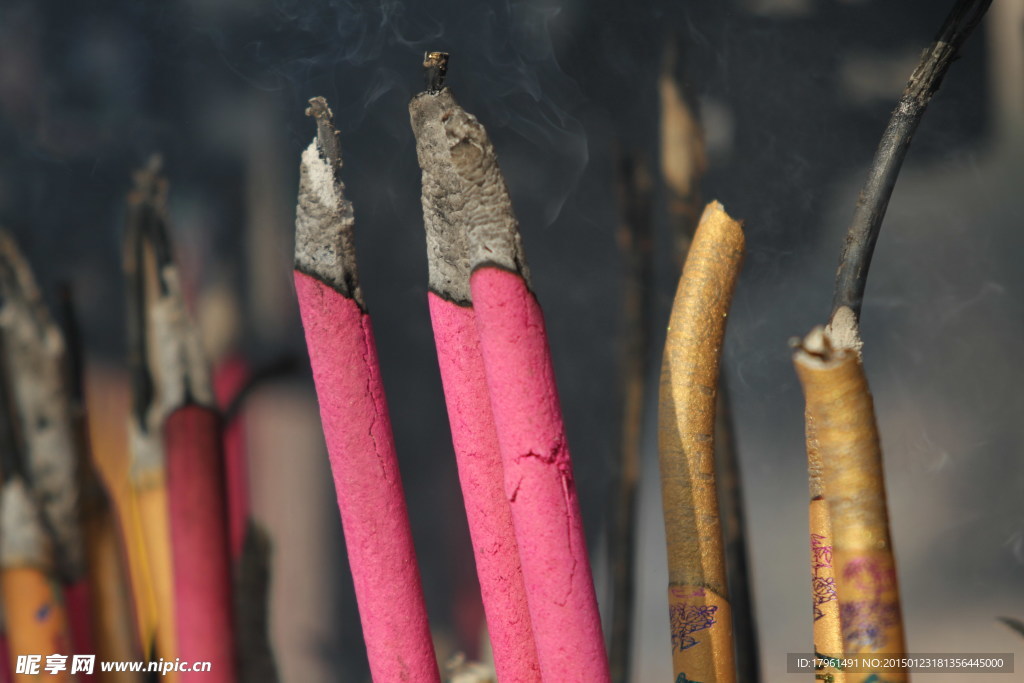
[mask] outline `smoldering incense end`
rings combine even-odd
[[[424,54],[424,59],[423,63],[427,92],[433,93],[437,93],[444,88],[449,58],[449,54],[445,52],[435,51],[429,51]]]
[[[353,235],[354,215],[352,204],[344,196],[344,185],[340,178],[342,160],[338,133],[333,124],[333,115],[324,98],[314,97],[305,113],[317,120],[317,138],[303,151],[300,169],[300,183],[296,219],[295,269],[327,284],[365,309],[356,266]]]
[[[463,307],[470,304],[468,248],[466,242],[466,198],[463,181],[452,165],[444,122],[458,106],[447,87],[438,92],[426,91],[414,97],[409,105],[411,124],[415,136],[418,161],[422,171],[422,203],[428,255],[428,275],[430,291]]]
[[[529,270],[526,264],[519,231],[508,190],[500,170],[495,150],[484,128],[473,115],[455,106],[444,123],[452,166],[464,183],[466,210],[468,254],[470,270],[485,266],[495,266],[520,275],[530,288]]]

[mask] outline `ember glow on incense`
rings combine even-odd
[[[659,449],[669,569],[668,594],[674,674],[692,681],[730,683],[736,680],[731,607],[727,597],[726,574],[715,472],[714,439],[717,384],[726,319],[742,258],[745,239],[739,222],[731,218],[717,201],[706,206],[688,253],[671,312],[662,369],[659,408]]]
[[[345,198],[340,173],[342,163],[338,131],[334,130],[332,114],[324,98],[313,98],[307,113],[317,120],[317,137],[302,154],[297,212],[294,279],[339,506],[371,672],[375,680],[433,682],[441,680],[436,663],[370,319],[365,308],[357,274],[353,239],[354,217],[352,204]]]
[[[141,334],[150,340],[140,349],[152,387],[151,404],[146,408],[147,446],[157,449],[165,461],[167,514],[169,519],[175,634],[174,656],[189,661],[210,661],[211,672],[180,671],[179,680],[215,680],[227,683],[235,680],[235,657],[230,547],[228,536],[225,479],[219,416],[213,408],[214,399],[197,329],[186,311],[178,269],[173,260],[164,207],[166,187],[156,162],[136,176],[139,206],[134,207],[140,222],[128,227],[139,230],[131,238],[140,258],[135,288],[141,304]],[[152,258],[146,258],[145,245],[152,247]]]
[[[470,228],[464,179],[453,169],[444,121],[459,107],[438,74],[438,64],[448,64],[445,53],[428,53],[424,62],[429,88],[409,102],[412,126],[417,142],[417,153],[422,173],[422,201],[427,243],[429,283],[428,300],[456,458],[497,675],[501,681],[524,682],[539,680],[540,674],[525,587],[510,506],[505,494],[502,460],[477,329],[477,316],[471,300],[467,237]]]
[[[609,681],[608,666],[586,547],[584,531],[541,310],[530,286],[517,223],[493,147],[481,123],[452,102],[443,121],[451,167],[461,181],[459,220],[466,224],[466,259],[470,273],[468,298],[461,279],[451,281],[457,301],[471,300],[504,472],[505,496],[509,502],[519,552],[541,678],[554,681]]]

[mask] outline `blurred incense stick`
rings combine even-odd
[[[54,544],[56,567],[63,583],[67,585],[82,580],[85,575],[84,547],[79,519],[76,441],[68,382],[67,351],[64,338],[46,307],[31,270],[9,233],[0,232],[0,294],[3,311],[0,324],[4,339],[3,349],[11,393],[11,408],[24,448],[26,481],[42,513],[42,522]]]
[[[25,446],[14,407],[6,354],[0,356],[0,473],[2,480],[0,491],[0,594],[3,604],[8,649],[8,664],[14,665],[20,656],[69,651],[71,641],[53,558],[54,544],[53,537],[42,522],[42,515],[27,484],[27,467],[24,461]],[[57,680],[70,681],[69,675],[65,672]]]
[[[153,356],[157,348],[149,313],[158,298],[161,287],[158,270],[169,258],[167,245],[159,240],[156,224],[165,220],[167,183],[160,175],[160,158],[154,156],[146,167],[136,172],[132,192],[128,195],[123,250],[127,302],[128,364],[132,389],[132,410],[129,417],[130,475],[132,493],[129,497],[129,552],[139,569],[132,578],[136,605],[152,605],[154,622],[142,624],[140,635],[144,648],[155,643],[157,655],[166,659],[177,656],[172,561],[168,508],[165,455],[162,440],[162,425],[169,408],[162,404]],[[144,606],[142,614],[150,614]]]
[[[97,658],[106,661],[127,661],[141,658],[142,652],[133,625],[134,615],[125,563],[126,551],[118,517],[110,496],[95,466],[89,436],[84,389],[83,349],[70,286],[65,283],[60,290],[60,319],[68,353],[68,372],[76,448],[81,521],[83,529],[91,599],[91,630]],[[133,671],[107,675],[112,680],[127,682],[140,681],[142,677]]]
[[[147,411],[149,435],[158,439],[164,461],[171,547],[176,655],[186,661],[211,661],[213,677],[219,681],[234,682],[236,662],[233,632],[234,613],[221,426],[214,400],[209,372],[202,350],[199,332],[185,306],[180,275],[174,260],[164,207],[151,206],[153,220],[143,223],[142,242],[153,246],[153,290],[145,297],[143,334],[148,335],[146,367],[156,390]],[[165,195],[167,186],[154,165],[137,174],[138,189],[143,192],[158,186]],[[183,670],[179,680],[208,679],[211,674]]]
[[[743,254],[744,236],[739,223],[727,215],[720,203],[711,202],[705,210],[690,248],[673,306],[662,368],[659,413],[659,450],[669,569],[669,602],[674,675],[705,682],[730,683],[736,680],[731,606],[729,602],[714,461],[714,432],[720,356],[729,306]]]
[[[612,593],[611,624],[608,635],[610,672],[614,683],[627,683],[630,679],[630,658],[633,640],[637,519],[637,490],[640,474],[643,439],[644,407],[647,395],[647,373],[650,365],[649,350],[653,318],[654,267],[652,249],[652,223],[653,181],[648,166],[635,155],[619,154],[617,183],[620,217],[617,236],[624,263],[620,380],[621,394],[620,458],[612,491],[612,521],[610,527],[609,550],[612,574]]]
[[[677,269],[682,267],[700,215],[701,203],[700,181],[707,167],[704,136],[698,117],[693,95],[686,86],[683,76],[685,67],[682,38],[674,37],[667,41],[660,75],[658,79],[660,152],[660,169],[667,193],[668,209]]]

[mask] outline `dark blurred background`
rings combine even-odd
[[[940,25],[952,1],[776,0],[438,2],[254,0],[191,0],[60,3],[6,0],[0,5],[0,222],[16,234],[51,298],[62,280],[74,285],[94,376],[119,377],[126,347],[119,243],[131,173],[156,151],[165,158],[177,252],[213,360],[241,351],[256,369],[283,356],[297,357],[302,370],[263,385],[250,401],[252,507],[274,539],[273,634],[283,681],[365,681],[366,666],[291,282],[291,251],[299,153],[315,132],[302,110],[314,94],[327,97],[342,135],[345,183],[356,209],[359,268],[374,324],[439,656],[467,647],[464,624],[474,624],[473,571],[425,300],[426,269],[416,158],[405,103],[423,86],[419,63],[426,48],[450,51],[449,86],[491,132],[515,203],[538,296],[544,305],[601,600],[607,603],[603,548],[616,442],[622,263],[616,240],[615,164],[624,150],[658,166],[657,80],[668,41],[680,47],[683,78],[705,127],[709,166],[702,189],[747,223],[748,251],[729,326],[726,357],[745,492],[765,680],[785,680],[785,652],[808,651],[810,635],[803,407],[786,340],[826,321],[841,240],[863,178],[889,114],[920,53]],[[1022,652],[1022,639],[995,619],[1024,616],[1024,364],[1024,268],[1024,1],[998,0],[953,67],[915,137],[883,230],[864,307],[865,360],[879,415],[910,651],[916,652]],[[670,648],[664,599],[665,569],[652,421],[641,492],[640,587],[635,681],[670,680]],[[665,211],[656,211],[658,270],[651,292],[662,331],[676,282]]]

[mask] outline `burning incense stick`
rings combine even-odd
[[[471,294],[504,470],[505,493],[510,503],[540,667],[543,680],[609,681],[609,674],[579,505],[541,310],[531,289],[517,224],[493,146],[476,118],[454,106],[444,123],[452,166],[463,182]]]
[[[189,661],[211,661],[213,675],[222,682],[235,680],[231,570],[219,415],[212,409],[213,397],[208,373],[201,353],[199,336],[185,309],[178,271],[173,261],[163,205],[165,186],[154,165],[137,175],[140,221],[128,227],[140,231],[132,236],[137,255],[148,243],[153,249],[153,260],[139,259],[142,265],[132,286],[142,304],[135,334],[149,339],[138,350],[144,365],[144,375],[156,391],[149,393],[150,401],[137,406],[144,413],[147,445],[166,461],[166,495],[172,558],[176,656]],[[179,678],[184,681],[209,674],[184,671]]]
[[[809,516],[812,580],[813,641],[815,653],[830,657],[841,657],[844,652],[840,619],[840,610],[836,588],[833,555],[833,536],[831,519],[825,494],[824,464],[822,460],[813,414],[809,411],[805,414],[810,497]],[[841,669],[824,665],[816,674],[832,677],[833,683],[843,683],[846,679]]]
[[[881,455],[871,396],[858,354],[854,349],[835,347],[825,329],[818,327],[801,342],[794,355],[794,363],[806,396],[810,445],[817,448],[823,468],[824,490],[832,531],[832,563],[838,591],[843,655],[898,653],[905,652],[896,573],[890,538]],[[865,683],[876,678],[872,672],[847,675],[846,681]],[[885,681],[906,681],[906,674],[900,670],[885,670]]]
[[[831,325],[836,342],[849,347],[859,347],[859,332],[857,328],[870,263],[890,198],[913,135],[931,99],[960,49],[987,11],[992,0],[957,0],[931,46],[925,50],[904,91],[883,135],[862,190],[842,249],[834,294]]]
[[[422,201],[429,259],[429,305],[454,446],[496,670],[501,681],[539,681],[540,675],[526,593],[509,503],[505,495],[503,468],[477,329],[477,317],[471,301],[470,276],[466,238],[469,229],[464,182],[452,166],[444,122],[458,107],[450,92],[437,78],[410,103],[411,122],[417,141],[417,153],[422,172]],[[430,52],[425,64],[429,72],[440,59]]]
[[[742,258],[744,239],[740,224],[728,216],[720,204],[714,201],[705,209],[688,254],[671,314],[662,373],[659,418],[659,443],[663,498],[669,562],[669,602],[675,675],[685,674],[688,680],[723,683],[735,681],[731,608],[727,598],[726,579],[714,468],[714,428],[719,365],[728,309]]]
[[[313,98],[306,113],[317,119],[317,137],[302,154],[300,187],[296,221],[295,283],[334,479],[371,671],[376,680],[440,681],[433,649],[371,324],[360,289],[353,242],[354,214],[340,178],[340,145],[330,109],[323,98]]]

